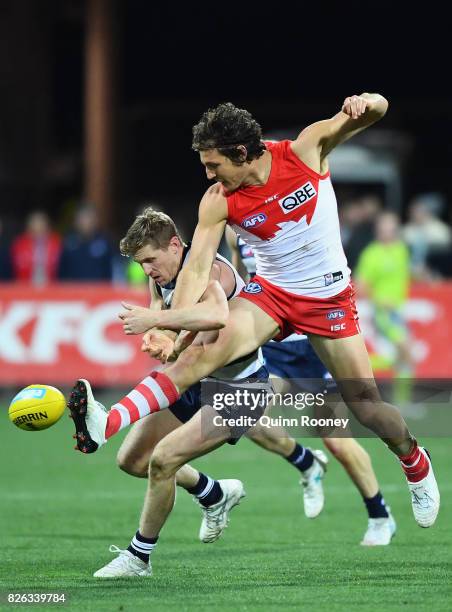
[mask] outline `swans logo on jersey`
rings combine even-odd
[[[326,318],[329,320],[333,320],[340,319],[345,317],[345,312],[342,310],[334,310],[336,311],[331,311],[327,313]]]
[[[259,293],[263,290],[262,287],[259,283],[255,282],[249,282],[244,288],[243,290],[248,293],[253,294],[255,294]]]
[[[247,218],[241,223],[242,227],[246,229],[249,228],[253,228],[263,224],[267,219],[267,216],[263,213],[258,213],[256,214],[251,216]]]
[[[290,194],[277,201],[285,215],[291,212],[295,209],[304,204],[313,198],[318,194],[310,181],[309,181],[300,187]]]

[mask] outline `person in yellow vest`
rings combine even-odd
[[[409,249],[400,237],[400,219],[394,212],[385,211],[377,218],[375,240],[363,249],[357,263],[355,278],[359,294],[369,299],[373,307],[373,320],[376,331],[394,347],[393,357],[388,359],[383,363],[380,356],[374,356],[374,367],[385,365],[392,368],[397,378],[405,379],[405,382],[396,385],[396,392],[399,402],[408,403],[410,394],[408,380],[413,376],[413,358],[410,350],[409,333],[404,317],[403,308],[407,300],[410,283],[410,256]]]

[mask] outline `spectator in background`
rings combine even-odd
[[[452,239],[450,227],[439,218],[444,208],[444,198],[438,193],[426,193],[416,197],[409,206],[408,219],[402,230],[402,236],[410,248],[413,274],[417,278],[422,280],[429,279],[431,275],[430,266],[438,255],[442,255],[450,251]]]
[[[10,252],[10,247],[6,238],[5,235],[4,225],[2,220],[0,217],[0,282],[4,281],[8,281],[12,279],[11,257]]]
[[[28,282],[38,286],[55,280],[57,273],[59,259],[61,251],[61,241],[59,235],[51,230],[48,216],[43,211],[34,211],[27,218],[25,232],[17,237],[11,244],[11,259],[14,279],[21,281]]]
[[[74,222],[74,230],[64,240],[59,270],[59,280],[70,281],[111,281],[113,273],[112,250],[110,242],[106,236],[99,230],[97,212],[93,207],[85,206],[77,211]]]
[[[374,238],[375,221],[382,208],[382,203],[379,197],[375,194],[367,194],[354,199],[344,204],[340,211],[341,235],[349,267],[354,270],[361,252]]]
[[[358,261],[355,276],[355,281],[359,295],[369,299],[373,307],[374,323],[376,330],[394,346],[396,357],[391,365],[397,377],[408,379],[413,375],[413,362],[410,349],[408,330],[404,320],[403,307],[408,296],[410,281],[410,258],[408,248],[400,238],[400,219],[395,213],[387,211],[382,213],[377,217],[375,232],[377,237],[362,252]],[[402,384],[396,387],[397,401],[402,405],[409,403],[409,380],[406,384]]]

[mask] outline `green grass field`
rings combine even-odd
[[[175,610],[283,610],[287,609],[338,610],[452,610],[451,564],[451,529],[450,440],[444,439],[428,440],[442,492],[442,509],[435,528],[422,531],[413,521],[406,485],[395,460],[380,442],[365,440],[364,445],[370,450],[384,495],[391,506],[399,527],[391,546],[368,550],[358,545],[367,523],[362,501],[339,465],[332,459],[325,483],[327,501],[322,515],[314,521],[304,518],[297,471],[283,460],[261,450],[245,439],[235,447],[227,446],[193,464],[216,478],[235,477],[244,481],[248,497],[232,512],[230,525],[219,542],[207,546],[197,541],[200,513],[188,494],[179,490],[176,505],[153,556],[153,578],[104,581],[92,578],[92,573],[112,558],[107,547],[113,543],[124,549],[137,528],[145,483],[117,470],[114,458],[123,436],[118,436],[97,454],[88,457],[72,451],[71,422],[65,417],[52,429],[42,432],[23,432],[11,425],[4,410],[0,421],[1,449],[1,610],[34,608],[7,603],[7,593],[66,593],[65,609],[98,611]],[[51,610],[64,606],[47,604],[39,608]]]

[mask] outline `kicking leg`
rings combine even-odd
[[[279,329],[275,321],[265,312],[249,301],[241,298],[236,298],[230,301],[230,313],[226,326],[218,332],[199,335],[203,340],[196,341],[181,353],[177,360],[159,373],[154,372],[124,398],[114,405],[108,414],[105,435],[106,440],[129,425],[147,414],[161,410],[177,400],[180,394],[207,375],[233,361],[256,350],[264,342],[275,335]]]
[[[265,312],[249,301],[241,298],[234,298],[230,303],[230,313],[226,326],[218,332],[204,335],[205,341],[193,344],[183,351],[177,360],[163,371],[153,372],[141,382],[128,394],[112,407],[108,413],[95,400],[88,381],[84,379],[78,380],[72,391],[68,405],[75,424],[78,449],[85,453],[93,453],[110,438],[124,428],[152,413],[160,411],[177,401],[181,393],[215,370],[241,357],[251,353],[266,341],[276,335],[279,329],[277,323]]]

